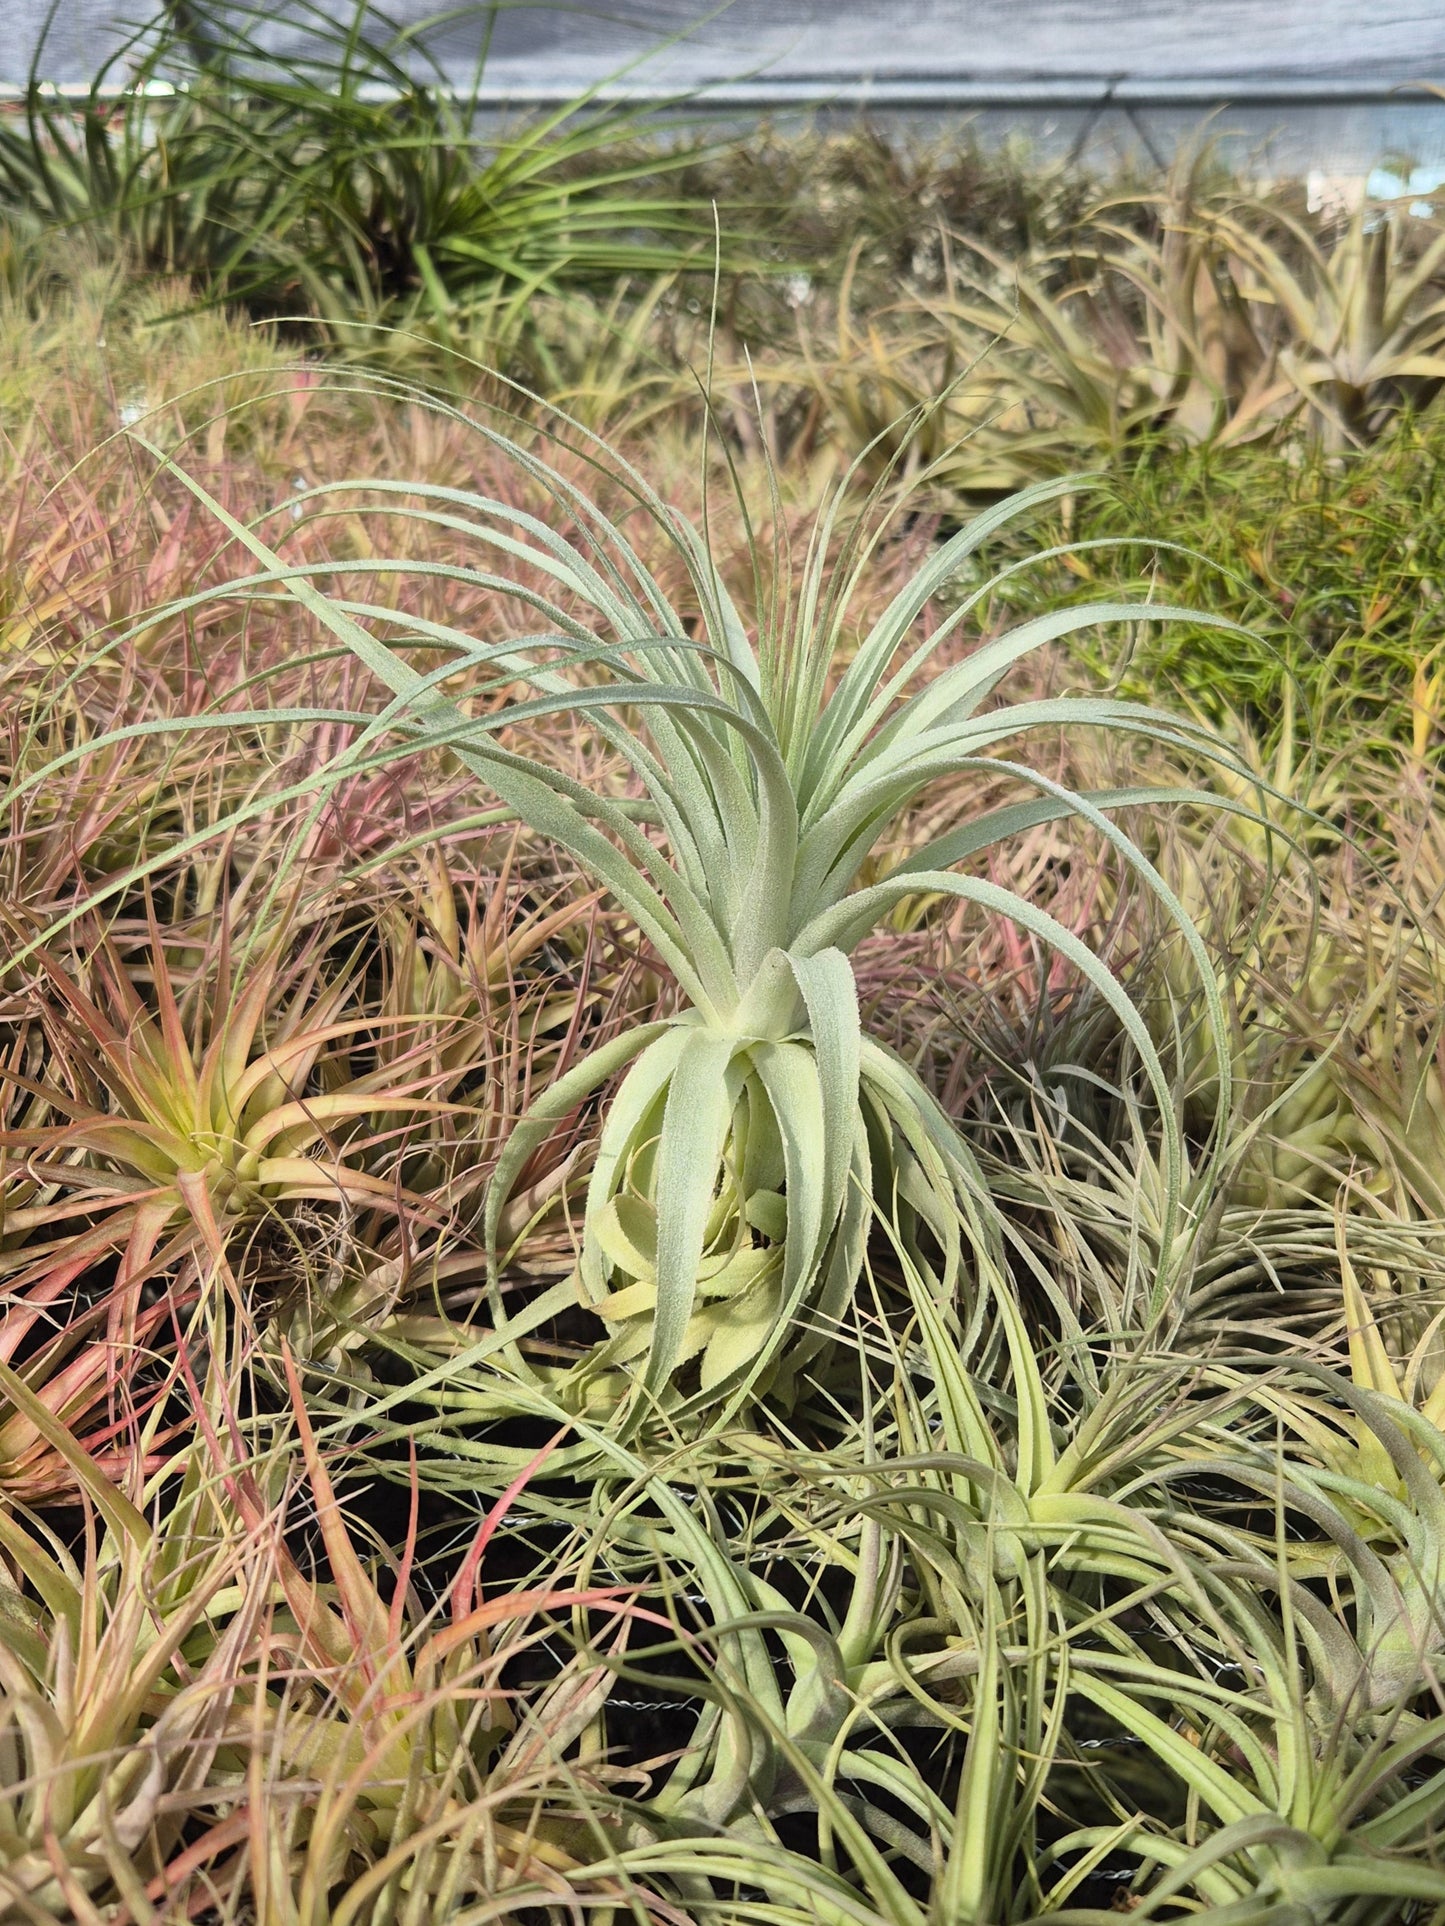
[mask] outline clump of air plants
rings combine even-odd
[[[1191,603],[1167,489],[1043,491],[964,525],[861,523],[825,506],[805,554],[706,487],[701,517],[656,434],[646,481],[618,457],[486,433],[378,387],[348,415],[308,407],[267,461],[239,431],[158,472],[120,455],[67,529],[29,492],[8,531],[0,1198],[0,1908],[28,1918],[286,1918],[417,1926],[462,1909],[530,1920],[862,1926],[1217,1914],[1391,1926],[1445,1914],[1439,1857],[1442,1496],[1440,922],[1442,854],[1431,775],[1439,677],[1409,585],[1432,579],[1425,534],[1394,576],[1383,535],[1358,549],[1374,600],[1398,580],[1390,754],[1299,756],[1305,710],[1276,712],[1227,596],[1172,656],[1136,645],[1130,673],[1152,706],[1165,660],[1220,683],[1234,759],[1171,709],[1057,695],[1060,674],[1150,610],[1107,588],[1097,534],[1147,532]],[[1345,489],[1405,479],[1404,437],[1301,505],[1278,493],[1300,575],[1316,511],[1322,612],[1369,509]],[[309,491],[294,477],[342,468],[382,481]],[[1262,495],[1285,469],[1236,449]]]

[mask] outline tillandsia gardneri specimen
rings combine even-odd
[[[957,868],[1021,829],[1081,818],[1157,891],[1202,966],[1203,948],[1169,889],[1108,812],[1183,797],[1180,791],[1136,787],[1083,796],[995,750],[1028,730],[1101,727],[1205,748],[1202,732],[1164,712],[1102,698],[1058,697],[999,707],[989,700],[1008,670],[1052,641],[1099,624],[1200,618],[1172,608],[1109,602],[1040,614],[946,666],[944,652],[992,584],[976,589],[922,640],[916,630],[932,598],[1007,525],[1079,483],[1045,482],[979,515],[935,550],[849,653],[843,637],[888,521],[866,513],[842,533],[850,476],[818,521],[795,583],[780,553],[772,593],[762,594],[756,635],[722,581],[706,537],[615,456],[612,475],[659,528],[686,580],[691,607],[676,607],[622,528],[556,467],[487,426],[477,431],[544,494],[552,518],[460,489],[407,482],[334,483],[297,497],[313,514],[381,508],[477,545],[483,565],[427,564],[427,573],[494,590],[533,611],[537,633],[490,644],[439,622],[317,587],[327,575],[392,577],[407,564],[382,560],[295,564],[188,482],[260,566],[222,591],[229,597],[294,596],[396,696],[332,770],[422,746],[451,751],[526,825],[568,851],[621,905],[676,980],[684,1007],[601,1047],[536,1100],[499,1159],[485,1211],[498,1349],[518,1372],[567,1378],[569,1396],[637,1423],[650,1407],[740,1403],[767,1388],[782,1397],[848,1307],[875,1208],[949,1298],[970,1238],[987,1237],[988,1200],[957,1131],[908,1066],[862,1032],[850,952],[903,898],[935,892],[1010,919],[1065,954],[1117,1015],[1163,1116],[1162,1182],[1150,1231],[1157,1305],[1168,1292],[1187,1171],[1163,1062],[1129,996],[1072,932],[1014,892]],[[509,1305],[496,1249],[504,1206],[531,1153],[606,1082],[624,1071],[604,1116],[587,1193],[578,1273],[517,1310]],[[879,877],[876,849],[927,784],[980,771],[1010,774],[1030,794],[930,840]],[[565,772],[505,745],[502,733],[567,713],[593,730],[641,786],[641,799],[596,793]],[[528,1362],[521,1342],[580,1296],[610,1326],[609,1336],[567,1372]]]

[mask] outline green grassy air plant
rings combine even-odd
[[[530,611],[534,633],[488,644],[443,623],[397,615],[396,574],[412,565],[379,558],[300,566],[188,482],[259,567],[221,590],[228,598],[296,599],[395,696],[331,768],[335,781],[367,759],[445,747],[533,831],[561,846],[617,900],[676,982],[682,1007],[601,1047],[534,1101],[498,1160],[485,1213],[497,1343],[514,1370],[566,1378],[570,1397],[638,1423],[650,1407],[740,1403],[767,1388],[782,1397],[847,1309],[877,1202],[946,1298],[959,1285],[964,1222],[988,1206],[963,1140],[909,1067],[862,1031],[850,951],[905,898],[934,893],[1011,920],[1066,955],[1118,1015],[1162,1114],[1162,1187],[1150,1228],[1156,1312],[1169,1294],[1189,1172],[1163,1061],[1132,1002],[1107,968],[1041,907],[960,867],[1006,837],[1043,822],[1080,818],[1143,876],[1181,923],[1212,997],[1203,949],[1165,883],[1110,818],[1111,809],[1157,803],[1183,792],[1143,787],[1083,796],[995,750],[1030,730],[1104,728],[1204,749],[1203,732],[1163,712],[1101,698],[1060,697],[999,706],[989,700],[1008,670],[1048,644],[1092,625],[1186,618],[1180,609],[1107,603],[1041,614],[950,662],[947,650],[988,587],[965,599],[923,639],[919,621],[935,595],[1003,528],[1079,482],[1042,484],[979,516],[935,550],[855,644],[844,639],[889,520],[865,513],[842,535],[846,483],[820,518],[795,582],[781,553],[755,635],[719,575],[706,538],[620,460],[612,474],[661,535],[690,598],[676,607],[620,525],[559,470],[491,428],[478,430],[550,503],[551,518],[459,489],[400,482],[327,485],[302,498],[310,515],[386,510],[475,546],[481,561],[429,563],[427,573],[490,589]],[[509,1299],[498,1235],[509,1193],[538,1145],[623,1071],[605,1111],[587,1192],[578,1272],[519,1309]],[[874,853],[929,784],[1003,772],[1031,792],[928,841],[880,876]],[[595,731],[632,781],[610,793],[507,745],[538,719],[566,714]],[[567,1371],[529,1362],[522,1343],[580,1299],[604,1320],[609,1335]],[[317,586],[344,573],[386,587],[375,602]]]
[[[353,339],[359,325],[429,323],[448,333],[460,314],[479,307],[500,327],[499,294],[523,310],[538,293],[684,271],[698,255],[711,266],[716,224],[709,200],[660,190],[691,150],[643,147],[646,125],[634,109],[601,101],[595,89],[547,113],[487,134],[478,131],[477,100],[498,9],[463,6],[402,28],[365,0],[339,10],[308,0],[290,0],[283,8],[191,1],[162,7],[99,69],[83,102],[66,103],[33,71],[19,113],[0,117],[0,202],[20,233],[56,228],[90,236],[150,271],[191,276],[202,295],[270,316],[308,314]],[[428,28],[472,13],[478,53],[472,87],[455,92],[425,46]],[[273,29],[278,11],[297,50],[277,49]]]

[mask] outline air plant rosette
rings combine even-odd
[[[485,1209],[493,1330],[480,1340],[504,1410],[508,1373],[556,1391],[573,1409],[607,1410],[624,1435],[655,1414],[730,1416],[763,1392],[785,1400],[847,1312],[875,1212],[882,1210],[943,1305],[957,1307],[970,1239],[992,1240],[990,1200],[961,1136],[909,1067],[862,1031],[850,951],[906,897],[949,896],[1015,922],[1065,955],[1117,1015],[1160,1112],[1162,1189],[1153,1237],[1155,1312],[1163,1307],[1186,1210],[1186,1161],[1165,1066],[1138,1011],[1109,970],[1041,906],[960,867],[1016,832],[1070,818],[1084,822],[1156,891],[1198,965],[1216,1035],[1224,1035],[1204,948],[1166,882],[1111,819],[1115,809],[1178,802],[1194,792],[1149,786],[1080,794],[997,750],[1028,732],[1107,729],[1220,756],[1204,729],[1164,712],[1101,697],[1053,696],[1005,706],[991,699],[1007,672],[1044,646],[1098,624],[1204,619],[1177,608],[1104,603],[1041,614],[949,661],[948,653],[989,584],[960,601],[924,640],[915,633],[928,604],[999,531],[1079,482],[1046,482],[980,515],[934,551],[851,648],[846,625],[889,525],[876,502],[844,527],[850,476],[819,518],[795,582],[780,554],[753,634],[720,576],[706,538],[600,442],[588,449],[656,528],[689,596],[676,607],[623,528],[558,468],[489,426],[475,431],[551,504],[549,516],[460,489],[397,481],[327,484],[300,497],[309,515],[385,511],[480,550],[480,561],[428,563],[427,573],[522,604],[536,632],[488,644],[441,621],[398,616],[394,561],[296,562],[183,476],[257,567],[218,591],[233,602],[293,597],[394,696],[325,770],[322,787],[393,756],[448,752],[530,830],[563,849],[612,896],[675,982],[683,1007],[601,1046],[536,1099],[497,1161]],[[576,1274],[518,1304],[499,1235],[510,1194],[531,1153],[618,1074],[605,1109],[587,1190]],[[1010,776],[1025,794],[936,836],[869,881],[870,856],[922,790],[979,773]],[[509,743],[518,731],[563,715],[594,732],[642,793],[602,793]],[[580,1302],[603,1320],[607,1335],[562,1366],[537,1361],[528,1339]],[[367,580],[388,585],[385,604],[366,599]],[[344,569],[356,594],[322,587]],[[1220,1049],[1220,1102],[1227,1105],[1228,1061]]]

